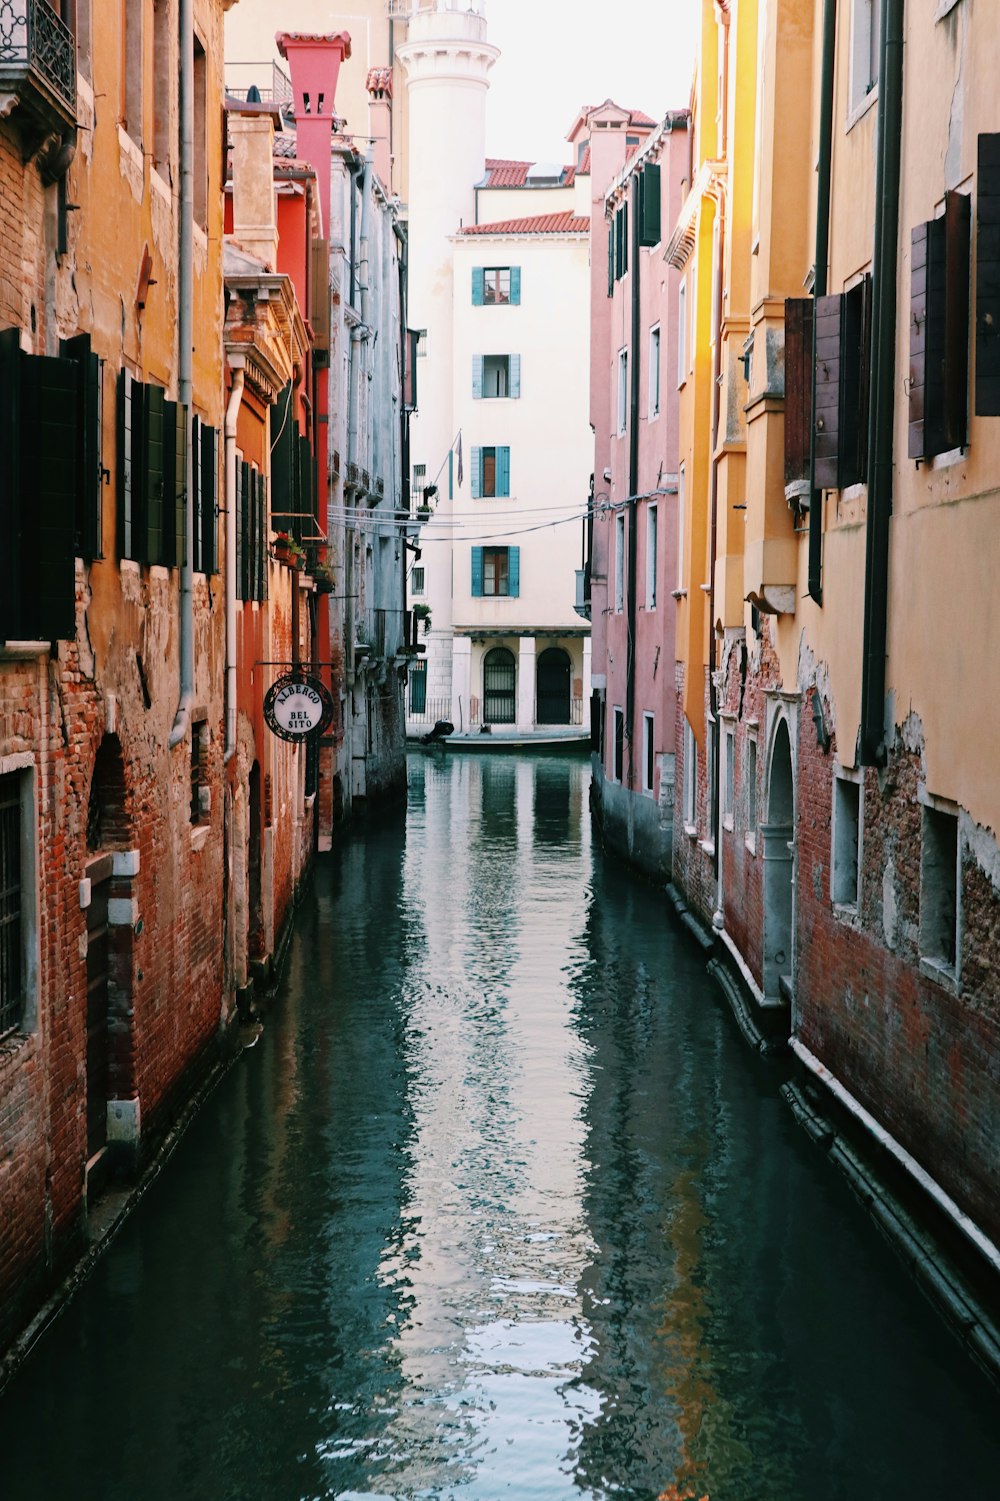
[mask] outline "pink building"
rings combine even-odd
[[[589,135],[591,176],[591,421],[595,435],[595,475],[588,586],[592,625],[593,800],[607,845],[654,879],[670,879],[673,823],[675,704],[675,591],[678,572],[678,275],[664,260],[663,248],[681,206],[690,166],[687,111],[669,113],[660,125],[608,102],[579,116],[570,140]]]

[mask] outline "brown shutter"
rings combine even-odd
[[[813,298],[786,299],[784,356],[785,366],[785,483],[789,484],[809,478],[812,393],[813,325]]]
[[[979,135],[978,151],[976,261],[976,330],[975,413],[984,416],[1000,416],[1000,134]]]
[[[945,237],[945,290],[943,439],[945,451],[965,446],[967,439],[968,401],[970,241],[971,200],[968,195],[952,191],[946,194],[944,219]]]
[[[945,451],[944,419],[945,271],[945,220],[937,219],[915,227],[911,234],[910,377],[908,457],[916,459]]]
[[[839,462],[839,484],[841,488],[861,482],[866,476],[867,440],[867,404],[862,402],[867,389],[867,358],[865,354],[866,318],[866,278],[846,291],[841,300],[840,377]]]
[[[841,341],[842,331],[842,298],[838,295],[816,298],[815,315],[816,331],[815,335],[816,399],[814,418],[815,424],[815,465],[813,483],[816,489],[836,489],[840,485],[839,446]]]

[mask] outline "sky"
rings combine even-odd
[[[595,105],[610,97],[622,106],[640,109],[659,119],[669,110],[688,106],[701,0],[485,0],[489,40],[503,53],[493,69],[487,108],[487,154],[494,156],[563,162],[569,160],[565,137],[582,104]]]

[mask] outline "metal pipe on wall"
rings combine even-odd
[[[828,281],[830,210],[830,191],[832,168],[834,94],[835,81],[837,0],[824,0],[821,72],[815,251],[813,295],[817,298],[827,295]],[[808,544],[808,594],[818,604],[822,604],[822,492],[817,490],[814,479],[816,436],[815,407],[816,397],[816,321],[813,317],[813,340],[810,454],[810,477],[812,484],[810,498]]]
[[[225,577],[226,678],[225,735],[224,763],[230,762],[236,748],[237,722],[236,558],[237,521],[236,506],[236,441],[238,416],[243,396],[245,377],[244,368],[235,368],[232,374],[232,385],[225,416],[224,434],[225,478],[225,526],[226,544]]]
[[[185,514],[185,557],[180,572],[179,627],[179,700],[169,740],[171,749],[185,739],[190,727],[194,693],[193,555],[193,510],[191,498],[193,476],[192,429],[193,365],[193,230],[194,62],[192,0],[179,0],[178,31],[179,46],[180,186],[178,260],[178,401],[184,409],[187,430],[184,504]]]

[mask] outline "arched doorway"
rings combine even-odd
[[[127,1093],[131,1080],[114,1076],[111,1049],[112,1011],[121,1019],[130,1016],[132,1000],[131,967],[132,927],[109,922],[109,903],[114,875],[114,852],[128,849],[130,828],[126,797],[125,765],[121,743],[115,734],[105,734],[95,757],[88,800],[85,875],[90,884],[86,918],[87,926],[86,1086],[87,1159],[93,1158],[107,1143],[108,1101]],[[118,878],[121,886],[130,879],[123,875]],[[113,957],[115,976],[112,980]]]
[[[787,720],[782,716],[774,732],[768,778],[767,821],[761,825],[764,868],[764,908],[763,987],[766,999],[774,1002],[791,999],[793,970],[794,786],[790,739]]]
[[[255,760],[250,769],[248,789],[249,820],[248,879],[248,950],[250,960],[262,958],[265,951],[262,898],[263,820],[261,774],[259,763]]]
[[[552,647],[542,652],[537,659],[536,678],[536,722],[541,725],[566,725],[570,723],[571,692],[571,663],[568,653],[564,649]]]
[[[491,649],[484,658],[484,723],[489,724],[512,724],[516,722],[516,665],[514,655],[508,648]]]

